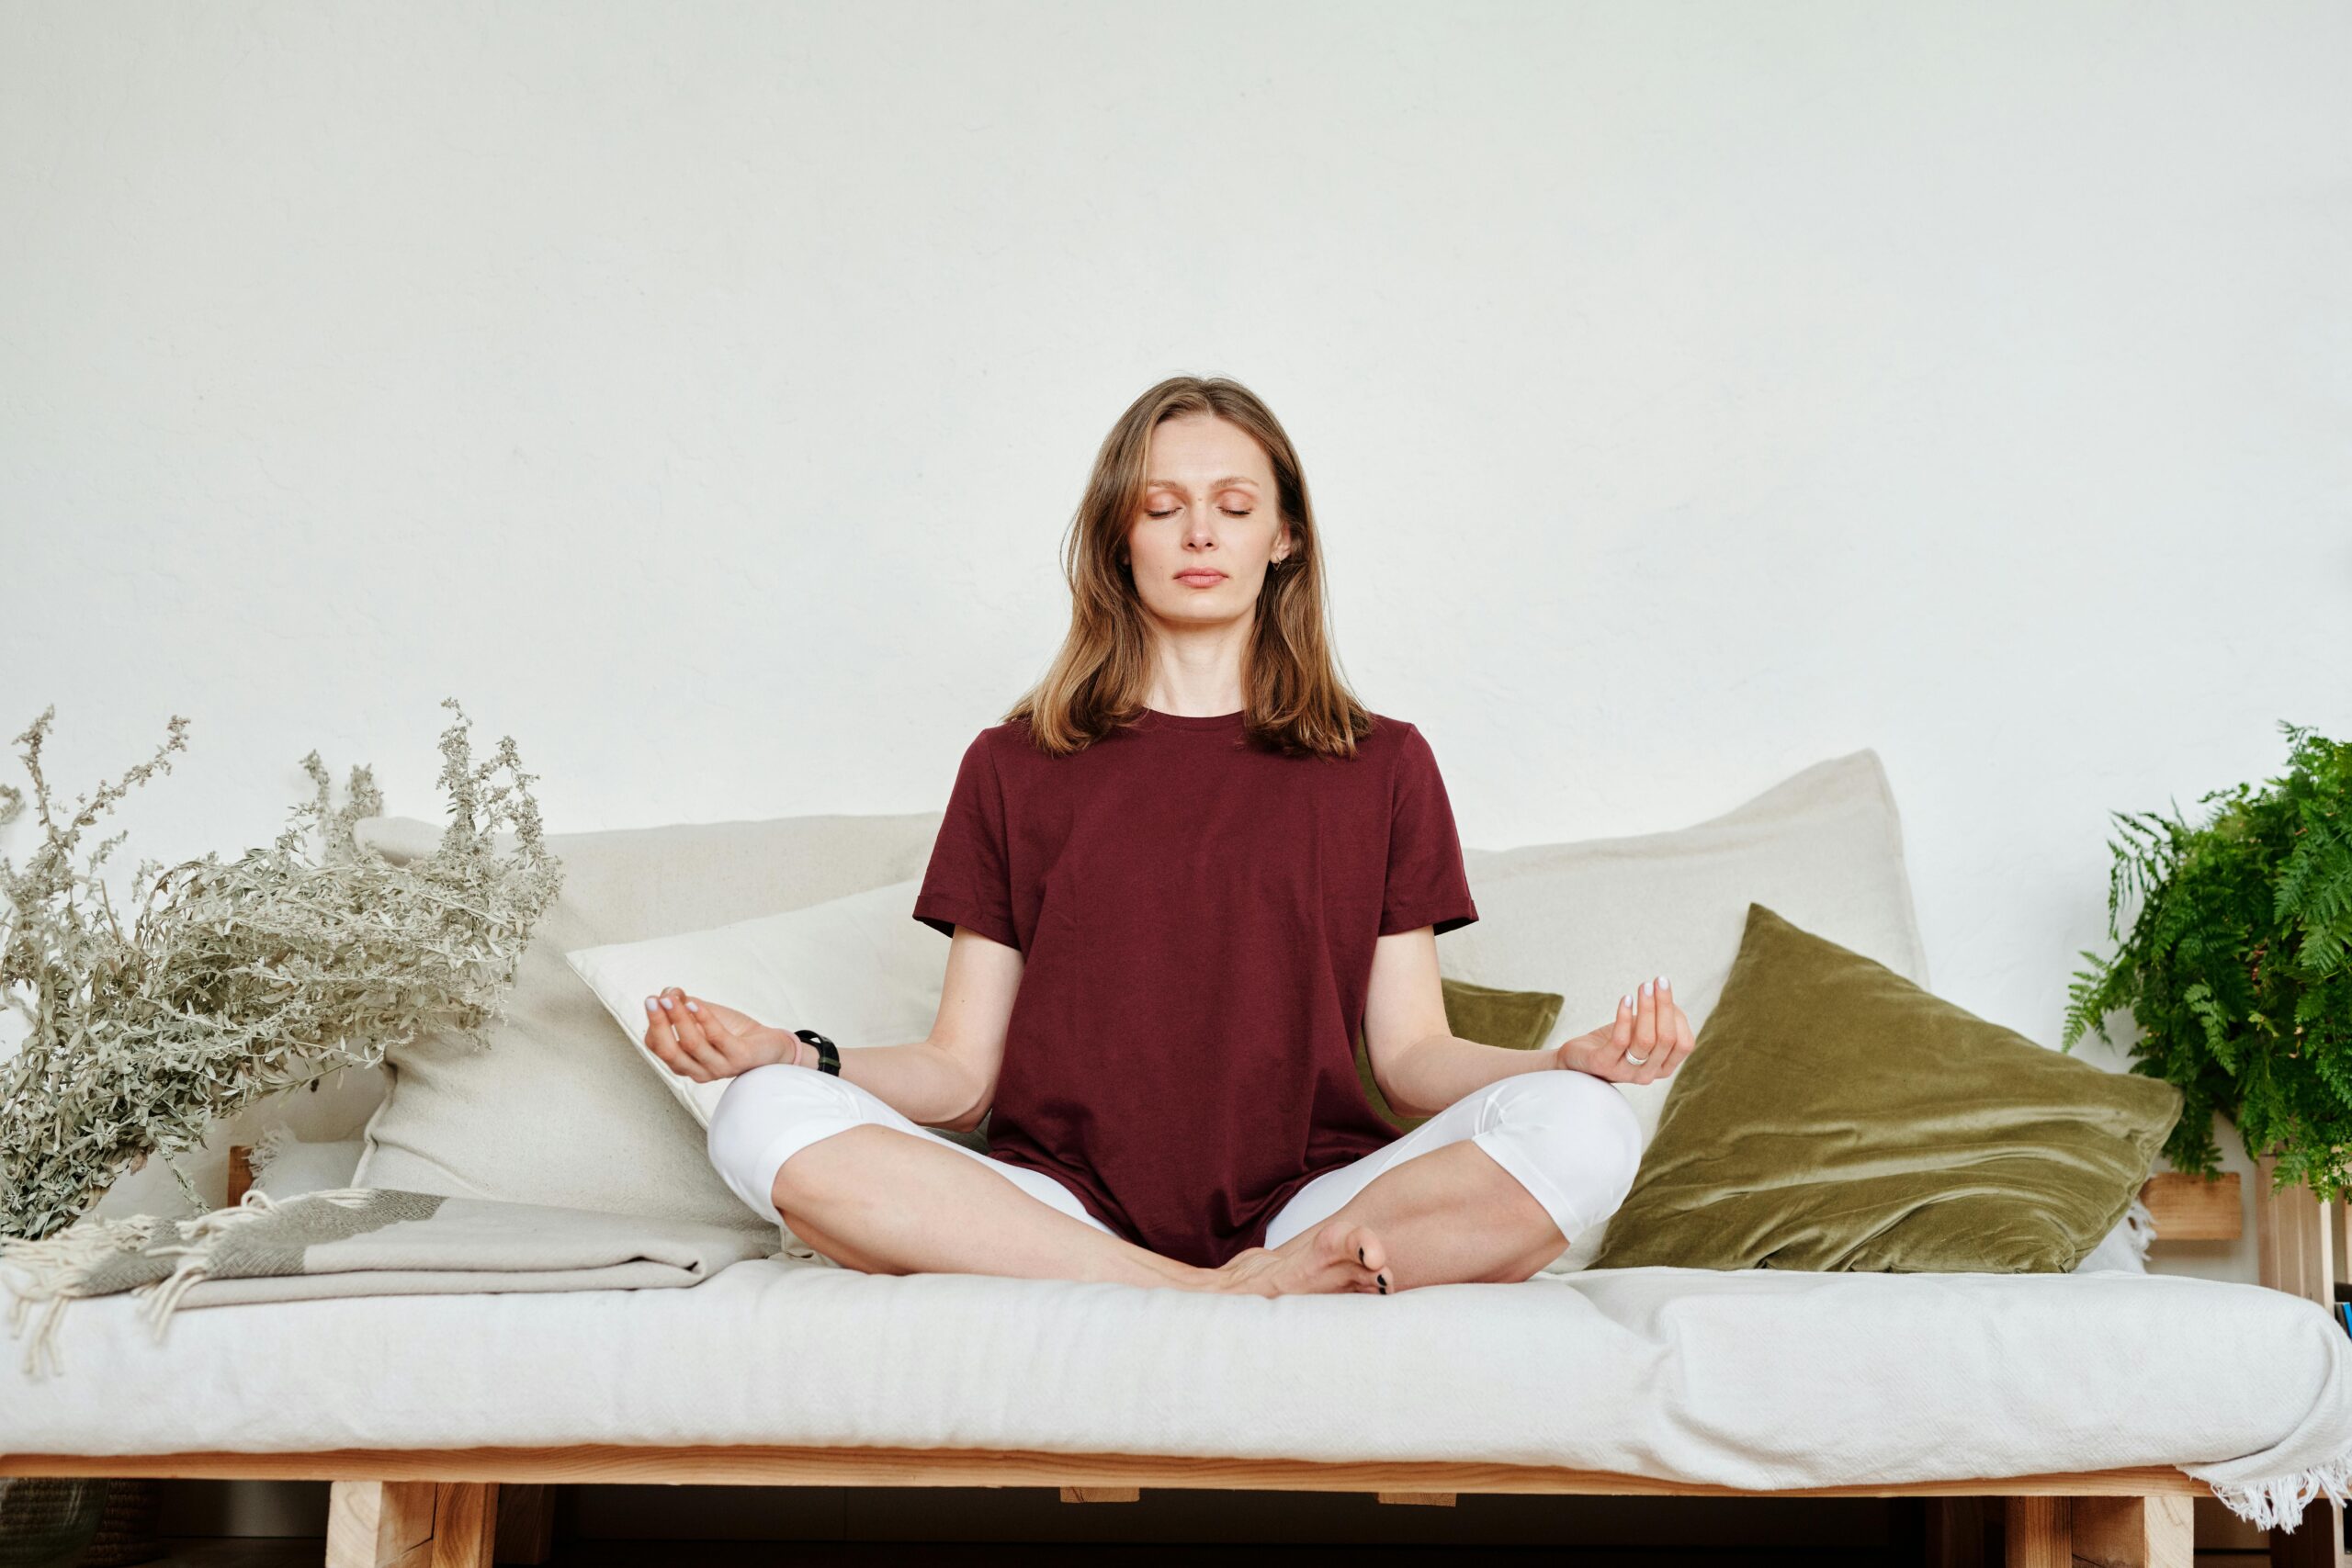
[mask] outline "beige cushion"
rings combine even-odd
[[[1644,979],[1663,973],[1695,1030],[1702,1026],[1739,950],[1748,903],[1758,900],[1923,987],[1928,979],[1892,792],[1875,751],[1866,749],[1807,767],[1728,811],[1690,827],[1636,836],[1464,852],[1481,919],[1438,941],[1444,971],[1486,985],[1558,992],[1566,999],[1546,1047],[1611,1020],[1619,998]],[[1647,1147],[1672,1077],[1645,1085],[1615,1085],[1637,1113]],[[1587,1267],[1606,1236],[1606,1223],[1580,1233],[1547,1272],[1569,1272]]]
[[[526,948],[502,1021],[486,1026],[487,1049],[455,1031],[435,1034],[389,1055],[389,1092],[367,1125],[355,1183],[706,1222],[776,1234],[735,1198],[708,1161],[703,1132],[686,1108],[656,1080],[563,956],[566,951],[701,929],[813,904],[919,875],[929,857],[940,812],[870,816],[830,815],[550,835],[547,844],[564,864],[564,885]],[[369,818],[356,824],[359,843],[398,862],[433,852],[443,829],[421,818]],[[932,933],[943,969],[948,944]]]

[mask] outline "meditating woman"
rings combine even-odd
[[[922,1042],[834,1047],[813,1019],[772,1025],[674,987],[648,999],[648,1048],[697,1082],[733,1077],[708,1127],[708,1156],[737,1195],[829,1260],[864,1271],[986,1273],[1270,1295],[1527,1279],[1623,1201],[1640,1155],[1636,1118],[1610,1080],[1647,1082],[1673,1072],[1694,1041],[1661,976],[1635,986],[1608,1022],[1544,1052],[1475,1043],[1449,1033],[1434,937],[1476,919],[1447,795],[1429,743],[1412,724],[1370,713],[1340,682],[1326,637],[1320,539],[1296,452],[1269,409],[1233,381],[1182,377],[1152,388],[1103,441],[1067,551],[1074,603],[1068,638],[1040,684],[966,749],[911,915],[951,937],[936,1021]],[[1375,1083],[1399,1113],[1430,1119],[1402,1134],[1368,1101],[1354,1063],[1360,1024]],[[986,1115],[987,1154],[930,1130],[972,1130]]]

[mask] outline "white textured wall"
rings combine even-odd
[[[480,749],[515,734],[553,829],[940,805],[964,742],[1043,668],[1064,626],[1056,548],[1097,441],[1130,397],[1170,371],[1233,374],[1268,396],[1303,448],[1326,532],[1345,669],[1367,701],[1432,736],[1467,840],[1481,846],[1662,829],[1716,813],[1820,757],[1874,746],[1894,779],[1938,990],[2052,1043],[2078,951],[2104,941],[2108,811],[2160,807],[2280,766],[2279,718],[2351,732],[2352,12],[2331,5],[1346,5],[12,6],[0,12],[0,722],[11,735],[56,703],[51,777],[76,792],[146,756],[186,713],[193,749],[120,812],[130,862],[261,842],[307,791],[300,757],[373,763],[396,811],[435,817],[443,695],[469,705]],[[2252,1243],[2174,1266],[2250,1278]]]

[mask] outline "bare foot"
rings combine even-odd
[[[1380,1237],[1367,1225],[1335,1217],[1290,1239],[1278,1248],[1252,1247],[1244,1250],[1215,1270],[1231,1278],[1216,1288],[1226,1292],[1275,1296],[1294,1293],[1390,1292],[1395,1283]]]

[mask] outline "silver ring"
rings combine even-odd
[[[1638,1065],[1645,1064],[1648,1058],[1629,1054],[1625,1056],[1628,1062]]]

